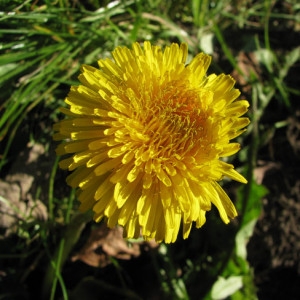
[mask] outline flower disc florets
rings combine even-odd
[[[146,240],[154,238],[156,241],[175,242],[181,225],[184,239],[188,237],[193,221],[199,229],[205,222],[205,212],[211,209],[211,202],[218,208],[222,220],[227,223],[238,214],[230,199],[217,182],[225,176],[246,184],[245,178],[235,171],[233,165],[223,162],[220,158],[234,154],[239,150],[240,145],[229,141],[242,133],[250,121],[242,116],[246,112],[249,105],[246,100],[236,100],[240,92],[233,88],[235,81],[228,75],[206,75],[211,59],[208,55],[200,53],[186,67],[187,49],[186,44],[173,44],[162,51],[161,47],[145,42],[143,48],[136,42],[131,49],[119,47],[112,52],[114,61],[107,59],[99,61],[100,70],[84,64],[80,77],[81,85],[72,88],[65,101],[70,108],[61,110],[69,117],[55,125],[56,140],[66,140],[56,149],[59,155],[73,153],[72,156],[61,161],[60,166],[73,172],[67,179],[68,184],[77,188],[82,210],[94,209],[96,222],[105,218],[110,228],[118,224],[124,227],[124,235],[129,238],[138,237],[141,233]]]

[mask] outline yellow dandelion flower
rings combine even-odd
[[[221,158],[235,154],[240,148],[240,144],[229,142],[242,133],[249,122],[248,118],[240,117],[246,113],[249,103],[245,100],[236,100],[240,94],[239,90],[233,88],[235,83],[230,75],[205,75],[210,64],[211,57],[203,53],[199,54],[186,66],[188,50],[186,44],[173,44],[163,50],[158,46],[154,46],[145,41],[142,48],[138,43],[134,43],[131,49],[124,47],[117,47],[112,53],[113,59],[102,59],[98,62],[100,69],[86,65],[82,66],[80,78],[81,85],[72,87],[65,101],[70,107],[61,111],[69,117],[54,126],[56,140],[65,140],[57,149],[57,155],[73,154],[60,162],[60,167],[73,171],[67,178],[67,183],[77,189],[82,211],[93,209],[95,220],[99,221],[105,218],[109,227],[113,227],[118,224],[124,227],[124,236],[128,238],[137,238],[141,233],[145,239],[153,239],[170,243],[175,241],[182,224],[183,238],[187,238],[194,221],[198,229],[205,223],[205,213],[211,209],[212,202],[219,211],[221,219],[226,223],[237,215],[236,209],[227,195],[217,182],[225,176],[246,184],[246,179],[235,170],[233,165],[223,162]]]

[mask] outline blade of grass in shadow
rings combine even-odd
[[[231,51],[228,46],[218,25],[215,23],[213,27],[214,32],[217,39],[220,44],[222,49],[233,68],[234,69],[238,71],[239,75],[244,76],[244,74],[237,63],[236,60],[231,52]]]
[[[55,177],[58,167],[58,165],[60,158],[59,156],[56,156],[54,164],[51,170],[49,181],[48,200],[48,218],[51,222],[54,218],[54,202],[53,204],[54,196],[54,187]]]
[[[42,295],[42,299],[55,299],[55,295],[57,287],[57,283],[59,282],[64,294],[64,299],[68,299],[66,295],[66,291],[61,273],[62,268],[68,257],[71,251],[78,240],[87,222],[91,220],[92,216],[91,212],[83,214],[78,214],[72,218],[72,220],[66,226],[63,238],[61,240],[53,255],[50,254],[46,243],[45,247],[47,252],[50,258],[49,266],[47,267],[44,280],[43,279]],[[72,204],[74,200],[74,191],[70,195],[69,203]],[[70,213],[72,205],[69,205],[68,214]]]

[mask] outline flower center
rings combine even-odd
[[[183,155],[191,151],[193,147],[198,147],[201,140],[206,131],[205,129],[205,125],[207,117],[205,111],[201,110],[199,95],[199,91],[190,89],[185,85],[179,85],[178,83],[169,85],[165,88],[162,88],[151,100],[152,103],[148,103],[146,110],[147,112],[147,116],[144,121],[144,134],[149,135],[149,146],[151,146],[160,157],[170,157],[177,153],[178,154]]]

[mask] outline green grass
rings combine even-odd
[[[234,159],[249,180],[249,185],[240,188],[236,196],[241,217],[239,223],[225,228],[212,216],[202,233],[192,232],[189,242],[179,241],[176,245],[168,246],[162,245],[159,251],[152,256],[155,273],[166,299],[193,299],[193,293],[201,294],[204,299],[220,299],[225,286],[231,283],[227,296],[231,299],[256,299],[252,273],[245,254],[240,248],[241,241],[245,244],[260,213],[260,201],[266,190],[254,182],[253,175],[259,149],[266,143],[266,131],[275,130],[273,124],[284,124],[284,119],[271,111],[283,111],[289,114],[296,110],[296,99],[300,94],[299,88],[293,78],[293,72],[300,59],[300,48],[295,39],[300,29],[300,6],[298,1],[253,1],[208,1],[204,0],[178,1],[146,0],[118,1],[62,1],[14,1],[0,2],[0,159],[1,180],[7,174],[21,151],[27,148],[27,143],[44,145],[47,157],[54,157],[51,125],[60,119],[59,109],[71,85],[76,85],[80,66],[84,64],[96,65],[98,59],[110,56],[110,52],[118,45],[130,46],[134,42],[147,40],[163,46],[173,42],[188,42],[191,57],[201,51],[211,52],[214,59],[210,72],[234,73],[244,96],[252,103],[249,114],[252,121],[247,134],[239,140],[244,146],[244,150]],[[66,286],[63,271],[64,265],[77,242],[81,239],[81,233],[91,216],[77,215],[75,192],[69,190],[62,181],[65,175],[57,167],[58,159],[54,160],[48,175],[45,201],[49,219],[44,223],[34,219],[21,218],[17,223],[14,235],[6,239],[0,254],[0,269],[5,268],[9,283],[21,286],[23,291],[16,291],[8,285],[0,290],[0,299],[15,299],[19,295],[27,295],[26,283],[32,272],[32,266],[43,265],[46,274],[42,282],[44,299],[55,299],[59,293],[62,299],[68,299],[71,292]],[[251,65],[242,65],[238,57],[241,53],[255,57],[255,66],[260,70],[256,73]],[[127,286],[121,289],[129,299],[139,299],[136,293]],[[221,232],[226,237],[220,246],[218,238]],[[37,186],[33,194],[37,194],[46,186]],[[99,282],[95,290],[106,290]],[[285,44],[278,39],[285,34]],[[0,201],[7,203],[3,196]],[[91,295],[84,299],[94,299]]]

